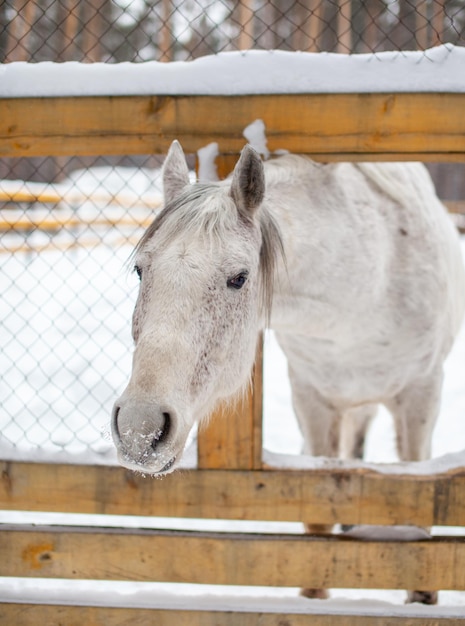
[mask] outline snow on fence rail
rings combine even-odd
[[[216,141],[222,154],[237,154],[243,144],[242,130],[255,119],[262,119],[266,125],[270,150],[285,149],[327,160],[371,158],[385,159],[464,160],[465,48],[446,45],[425,52],[385,53],[352,56],[348,55],[249,51],[245,53],[227,53],[190,62],[106,65],[92,64],[14,63],[0,67],[0,156],[68,155],[165,153],[173,139],[181,138],[186,152],[196,152],[202,145]]]
[[[463,66],[465,59],[465,48],[445,44],[427,50],[411,51],[388,51],[375,53],[350,55],[346,54],[251,50],[223,53],[201,57],[192,61],[167,63],[152,61],[141,64],[121,63],[57,63],[45,62],[32,64],[20,62],[0,65],[0,98],[55,97],[171,95],[211,95],[222,96],[315,93],[427,93],[465,93]]]
[[[198,470],[173,474],[160,481],[144,479],[121,468],[5,461],[1,463],[0,506],[3,510],[227,519],[254,522],[259,520],[362,524],[465,526],[465,472],[460,454],[451,465],[430,466],[431,473],[402,468],[388,472],[380,466],[338,464],[311,470],[273,468],[262,459],[262,415],[261,358],[259,349],[252,391],[229,419],[212,420],[210,427],[199,433]],[[179,138],[190,152],[213,140],[218,140],[222,155],[234,154],[243,144],[242,129],[256,117],[266,122],[270,149],[287,148],[330,159],[430,158],[465,159],[465,94],[431,94],[314,94],[226,97],[210,96],[100,97],[0,100],[0,154],[5,157],[32,154],[92,154],[147,151],[163,152],[172,139]],[[0,535],[0,575],[30,578],[188,582],[206,584],[296,586],[391,589],[415,588],[464,590],[465,539],[461,536],[426,540],[401,533],[397,540],[337,536],[305,537],[300,534],[257,532],[256,527],[233,533],[64,526],[52,528],[14,524],[4,526]],[[226,609],[220,604],[199,609],[193,599],[149,612],[142,606],[105,609],[97,604],[116,605],[106,594],[104,599],[75,601],[92,607],[65,606],[55,597],[54,606],[5,596],[0,606],[1,623],[36,624],[40,616],[48,623],[94,623],[109,626],[127,619],[166,624],[252,624],[305,626],[379,625],[422,626],[464,624],[463,607],[382,607],[351,609],[296,599],[291,608],[260,605],[249,611],[240,599]]]

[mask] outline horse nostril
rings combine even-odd
[[[151,444],[152,449],[155,449],[158,444],[166,439],[169,433],[171,426],[171,416],[167,411],[162,413],[164,421],[163,424],[156,434]]]
[[[120,409],[119,405],[118,407],[116,404],[113,410],[113,416],[112,418],[113,422],[113,426],[114,432],[117,438],[120,439],[120,435],[118,425],[118,416]]]

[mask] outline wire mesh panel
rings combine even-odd
[[[248,48],[352,52],[361,52],[400,49],[422,49],[445,42],[461,45],[465,43],[465,6],[462,0],[152,0],[8,0],[0,5],[0,59],[4,61],[103,61],[107,62],[188,59],[221,51]]]
[[[108,159],[99,159],[95,166],[87,168],[75,158],[72,170],[57,183],[53,184],[16,180],[5,180],[0,184],[1,234],[2,349],[0,358],[2,404],[0,422],[1,444],[24,450],[35,448],[51,452],[66,449],[78,453],[87,451],[90,447],[104,455],[113,446],[101,435],[108,423],[108,415],[117,389],[122,389],[130,366],[130,322],[137,280],[132,276],[127,264],[131,249],[160,203],[159,177],[152,160],[139,158],[122,166]]]
[[[132,247],[160,204],[160,160],[156,157],[123,157],[117,158],[50,158],[8,159],[0,160],[0,279],[2,350],[0,356],[0,456],[31,457],[32,451],[84,453],[85,458],[112,458],[112,446],[106,434],[112,402],[126,383],[131,357],[130,321],[138,282],[127,263]],[[274,49],[354,53],[422,49],[445,42],[465,46],[465,0],[272,0],[113,0],[10,0],[0,4],[0,62],[21,61],[132,62],[186,60],[208,54],[237,49]],[[434,167],[443,197],[458,200],[465,197],[465,177],[461,166]]]

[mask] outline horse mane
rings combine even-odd
[[[158,230],[164,225],[165,242],[169,244],[181,230],[198,234],[203,233],[210,237],[215,237],[219,239],[236,225],[239,219],[246,226],[253,217],[246,218],[237,208],[229,194],[224,194],[220,202],[218,202],[218,191],[228,185],[228,180],[217,183],[196,183],[188,187],[176,198],[165,205],[145,232],[131,255],[131,260],[144,248]],[[279,228],[274,218],[264,203],[256,212],[259,223],[261,235],[260,264],[259,269],[261,289],[261,306],[268,322],[271,312],[277,261],[280,255],[284,260],[284,249]]]
[[[262,305],[266,318],[267,324],[269,324],[271,313],[277,262],[280,257],[285,263],[285,254],[283,242],[279,228],[271,213],[267,210],[263,210],[263,205],[259,212],[262,241],[260,252],[260,269],[262,292]]]

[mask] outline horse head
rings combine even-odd
[[[173,142],[163,168],[164,207],[142,238],[134,253],[134,267],[140,279],[140,289],[133,316],[132,329],[135,347],[131,377],[127,387],[113,408],[112,431],[120,462],[126,467],[155,475],[174,470],[183,451],[188,435],[194,424],[207,417],[220,399],[233,396],[247,385],[254,358],[257,335],[270,305],[276,250],[280,245],[279,235],[272,219],[262,206],[265,190],[263,165],[257,153],[246,145],[230,180],[212,184],[189,183],[187,164],[180,143]]]

